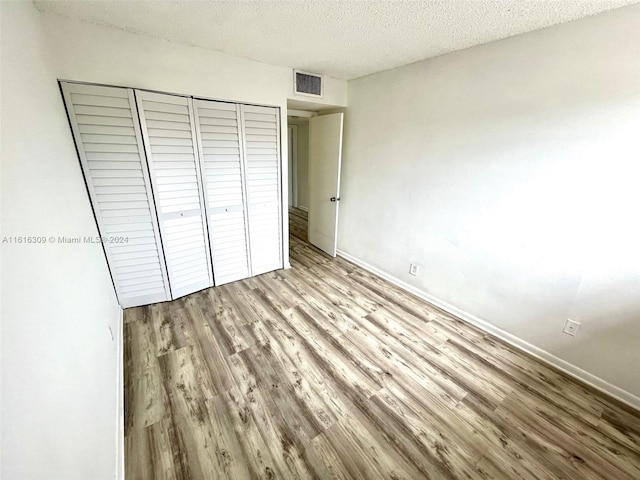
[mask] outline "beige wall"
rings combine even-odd
[[[297,126],[298,137],[297,140],[297,174],[298,204],[299,207],[308,208],[309,204],[308,189],[308,184],[309,180],[308,175],[309,138],[309,123],[308,119],[297,117],[288,117],[288,124]]]
[[[640,406],[640,293],[640,223],[638,217],[640,197],[640,5],[630,7],[431,59],[349,82],[349,108],[346,116],[339,249],[478,321],[494,331],[629,401]],[[560,333],[568,316],[583,323],[576,338]],[[419,276],[408,275],[410,261],[421,264]]]

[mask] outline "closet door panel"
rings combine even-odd
[[[155,197],[173,298],[177,298],[213,285],[209,248],[206,238],[207,227],[205,220],[200,173],[191,99],[177,96],[136,91],[136,95],[153,189]]]
[[[245,278],[251,275],[245,212],[245,202],[244,166],[242,160],[241,128],[239,122],[239,106],[235,104],[202,100],[194,100],[197,132],[202,160],[201,164],[209,226],[209,238],[211,247],[216,286]]]
[[[165,301],[171,298],[149,178],[146,165],[133,92],[129,89],[69,83],[63,82],[62,90],[81,164],[101,236],[112,240],[103,243],[119,303],[124,308]]]
[[[280,178],[279,117],[277,108],[241,105],[245,159],[248,220],[252,271],[255,275],[282,268],[282,222]]]

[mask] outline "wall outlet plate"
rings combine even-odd
[[[570,319],[567,319],[564,326],[563,330],[563,333],[573,336],[576,336],[578,329],[581,324],[581,323],[575,321]]]
[[[419,270],[419,265],[415,263],[411,263],[409,272],[410,274],[415,276],[418,274]]]

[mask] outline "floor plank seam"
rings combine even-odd
[[[558,479],[640,479],[640,415],[550,367],[341,258],[332,259],[306,242],[306,213],[291,210],[290,268],[199,292],[176,301],[128,309],[124,317],[125,413],[125,463],[127,479],[355,478],[360,479]]]

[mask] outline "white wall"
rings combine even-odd
[[[221,99],[279,106],[285,115],[287,98],[292,95],[292,69],[268,65],[209,50],[196,48],[37,12],[31,2],[2,2],[2,235],[84,236],[97,234],[56,80],[65,79],[135,87]],[[93,479],[112,478],[116,475],[117,375],[118,307],[100,246],[44,245],[2,245],[2,479]],[[326,103],[342,105],[346,98],[346,82],[332,79],[325,97]],[[282,157],[287,159],[286,122],[283,115]],[[285,259],[288,267],[288,225],[285,220]],[[283,178],[287,179],[286,160],[283,165]]]
[[[152,37],[68,19],[44,12],[42,19],[50,46],[51,54],[55,57],[59,73],[66,79],[126,86],[249,103],[266,104],[285,108],[287,99],[309,100],[308,96],[294,95],[293,90],[293,70],[245,59],[221,52],[178,44]],[[346,105],[347,91],[347,81],[326,77],[323,99],[312,99],[316,104]]]
[[[178,44],[148,36],[135,34],[112,28],[72,20],[46,13],[41,16],[50,53],[55,60],[58,78],[163,91],[217,99],[276,106],[281,108],[281,141],[283,164],[283,198],[287,199],[287,140],[286,120],[287,97],[296,98],[293,94],[293,72],[291,68],[279,67],[245,59],[221,52]],[[346,104],[347,82],[328,77],[323,103],[342,105]],[[285,267],[289,267],[288,250],[288,224],[285,217],[283,241],[284,245]]]
[[[56,75],[61,79],[91,82],[161,91],[171,93],[186,94],[208,98],[260,104],[280,107],[282,114],[281,142],[282,158],[283,198],[287,198],[287,170],[286,103],[292,77],[291,69],[269,65],[210,50],[174,43],[148,36],[135,34],[116,29],[68,19],[44,12],[41,16],[50,53],[56,65]],[[283,250],[285,261],[285,267],[289,267],[288,248],[288,222],[284,221]]]
[[[640,407],[640,239],[640,6],[635,6],[481,46],[349,82],[349,106],[346,116],[339,249],[422,292],[469,314],[531,349],[577,373]],[[583,323],[575,339],[560,333],[567,316]],[[417,278],[407,274],[412,260],[423,266]]]
[[[305,118],[289,117],[288,120],[289,125],[297,125],[297,171],[298,207],[308,208],[309,204],[308,190],[308,168],[309,146],[309,120]]]
[[[116,468],[118,322],[120,312],[100,245],[53,244],[48,241],[43,245],[2,243],[2,373],[1,438],[2,458],[0,476],[3,480],[114,479]],[[2,236],[96,236],[97,232],[56,81],[56,71],[41,33],[39,14],[31,4],[1,2],[1,48]]]

